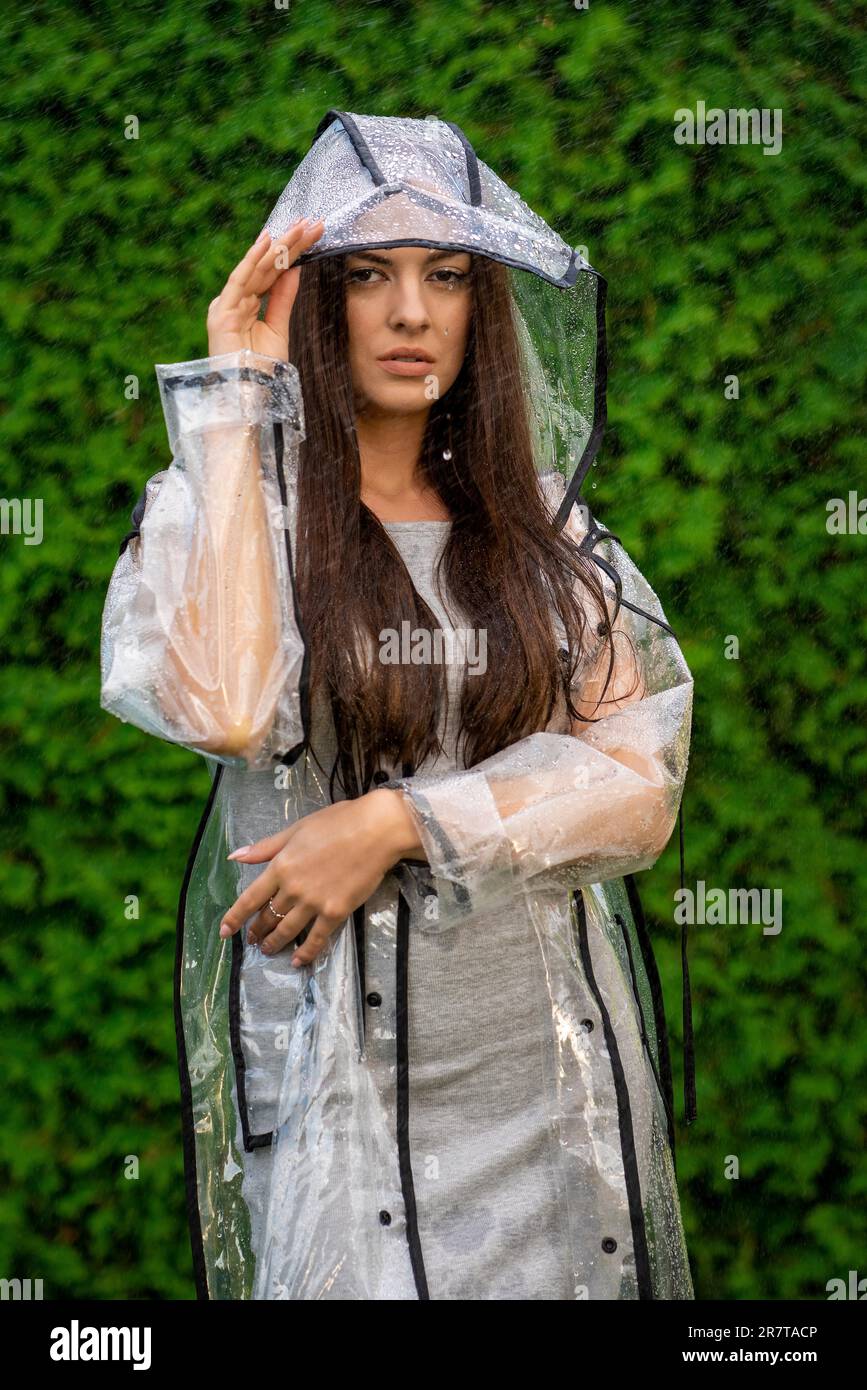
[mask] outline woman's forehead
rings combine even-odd
[[[472,253],[456,248],[432,248],[419,244],[402,245],[398,247],[385,245],[347,252],[348,257],[370,258],[385,263],[401,260],[417,260],[422,263],[435,263],[436,261],[464,255],[472,259]]]

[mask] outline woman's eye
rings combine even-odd
[[[431,278],[442,284],[452,284],[469,279],[469,273],[447,268],[443,268],[432,272]],[[369,284],[373,283],[372,279],[366,277],[380,276],[381,272],[373,267],[360,267],[348,270],[346,276],[348,283]]]

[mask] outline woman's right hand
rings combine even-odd
[[[298,257],[309,249],[322,234],[324,223],[316,219],[310,226],[303,218],[273,242],[264,231],[230,274],[222,291],[210,304],[207,317],[209,355],[233,352],[245,348],[281,360],[288,360],[289,322],[299,283],[301,268],[295,264]],[[258,318],[263,294],[271,291],[264,320]]]

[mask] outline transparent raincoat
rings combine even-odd
[[[275,238],[300,216],[322,217],[325,232],[301,262],[348,250],[411,244],[465,250],[509,265],[534,427],[538,474],[554,526],[564,526],[599,566],[618,652],[606,713],[576,734],[538,731],[471,768],[440,772],[385,766],[378,780],[404,789],[417,823],[427,860],[402,859],[309,967],[292,968],[288,949],[267,960],[238,933],[226,942],[217,935],[222,915],[263,868],[226,861],[231,849],[256,842],[330,801],[328,788],[309,758],[308,656],[294,587],[299,443],[305,438],[304,405],[296,367],[247,350],[156,367],[172,460],[145,484],[110,582],[103,618],[101,704],[118,718],[205,756],[213,780],[185,872],[178,910],[175,997],[189,1219],[199,1297],[217,1299],[337,1299],[498,1298],[692,1299],[675,1174],[672,1074],[660,982],[633,875],[654,865],[675,826],[687,767],[692,689],[690,673],[658,599],[617,539],[602,526],[580,494],[605,426],[604,280],[477,157],[463,133],[450,122],[328,113],[265,225]],[[442,971],[435,1026],[445,1040],[477,1012],[480,1040],[505,1078],[512,1041],[492,975],[474,998],[451,968],[456,944],[484,951],[506,912],[521,926],[521,1006],[531,1023],[523,1110],[538,1110],[550,1229],[557,1232],[558,1276],[548,1287],[527,1286],[513,1257],[539,1213],[522,1207],[520,1160],[473,1089],[469,1065],[441,1077],[449,1115],[435,1157],[452,1176],[448,1210],[427,1170],[433,1156],[414,1149],[413,969]],[[482,1210],[473,1204],[474,1174],[512,1158],[519,1182]],[[216,573],[212,540],[222,527],[238,538],[238,571]],[[576,696],[599,689],[603,662],[589,653],[576,675]],[[695,1114],[689,1054],[686,1119]],[[240,563],[256,547],[258,568]]]

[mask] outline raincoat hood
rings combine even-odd
[[[672,1072],[661,986],[634,876],[655,863],[676,823],[688,761],[693,680],[658,597],[619,541],[578,499],[605,426],[604,279],[476,156],[462,131],[449,121],[365,116],[329,110],[265,224],[274,237],[303,215],[323,218],[325,232],[303,261],[370,247],[419,244],[484,254],[508,266],[535,432],[535,465],[550,517],[599,568],[606,612],[587,612],[598,641],[574,675],[574,699],[605,698],[598,717],[577,732],[563,717],[472,767],[383,766],[374,781],[403,790],[426,856],[399,860],[309,967],[292,968],[289,949],[266,958],[239,933],[221,941],[220,919],[263,868],[225,857],[329,805],[332,793],[310,756],[309,655],[295,588],[299,446],[305,435],[304,399],[296,367],[249,350],[155,366],[172,460],[145,483],[110,579],[101,628],[101,705],[115,716],[205,757],[212,783],[187,863],[176,920],[175,1007],[190,1232],[199,1297],[220,1299],[693,1298],[675,1178]],[[414,584],[436,610],[429,570],[434,523],[391,523]],[[687,1122],[694,1116],[691,1066],[686,1066]]]
[[[373,246],[419,244],[484,254],[513,267],[531,271],[561,288],[573,285],[580,269],[590,268],[577,251],[561,239],[520,197],[477,157],[459,126],[430,115],[425,120],[361,115],[329,110],[318,127],[311,150],[300,163],[264,224],[273,238],[281,235],[301,216],[317,216],[326,223],[323,235],[301,263],[335,251],[359,250]]]

